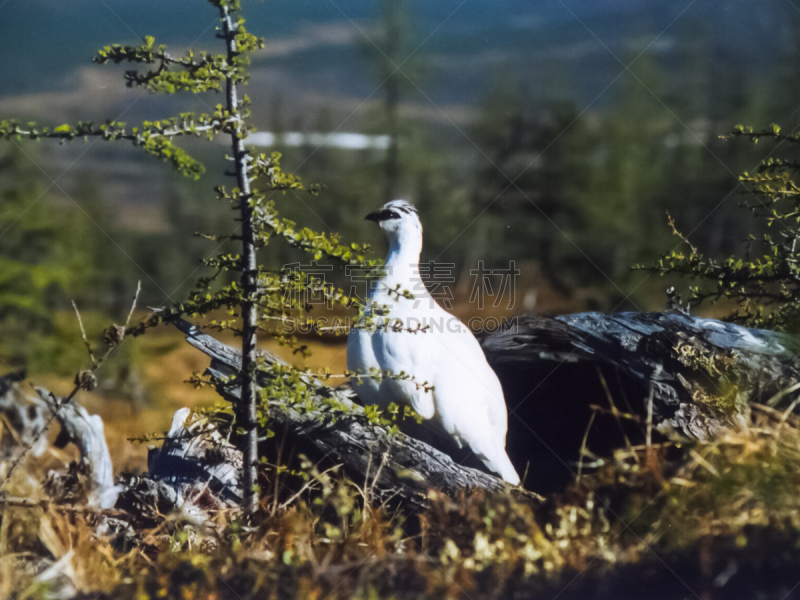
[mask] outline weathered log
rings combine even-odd
[[[89,475],[90,485],[89,505],[104,508],[112,508],[116,501],[118,490],[114,483],[113,469],[109,449],[105,438],[103,421],[99,415],[90,415],[86,409],[73,401],[66,403],[44,388],[36,387],[35,389],[40,398],[54,415],[61,427],[61,431],[56,441],[56,446],[63,447],[70,443],[75,444],[80,452],[82,466]]]
[[[215,505],[221,508],[233,508],[240,505],[244,497],[241,479],[242,454],[214,424],[201,417],[192,419],[190,408],[182,408],[175,413],[171,427],[161,448],[150,450],[148,456],[148,472],[171,489],[168,500],[188,516],[195,507],[202,512]]]
[[[269,403],[269,428],[289,431],[303,447],[301,451],[312,457],[332,457],[342,465],[346,473],[358,481],[367,480],[377,496],[385,499],[394,498],[414,506],[425,505],[429,489],[437,489],[447,494],[455,494],[465,489],[480,488],[490,491],[514,490],[498,477],[456,463],[451,457],[423,442],[401,433],[393,433],[367,419],[362,407],[355,403],[353,390],[331,388],[311,376],[304,380],[316,401],[312,410],[290,405],[277,397]],[[185,334],[188,343],[212,358],[209,373],[220,381],[238,372],[241,362],[239,353],[183,320],[176,320],[172,323]],[[238,402],[238,386],[219,382],[218,392],[231,402]],[[278,357],[262,352],[260,358],[270,364],[284,364]],[[270,374],[260,370],[256,379],[260,386],[266,385]],[[335,399],[345,410],[332,409],[325,399]]]
[[[510,327],[485,338],[482,343],[487,358],[503,384],[509,411],[509,455],[519,469],[530,462],[533,485],[538,489],[573,476],[590,420],[594,423],[588,439],[588,449],[601,456],[626,443],[623,432],[631,443],[643,442],[650,403],[653,427],[663,433],[701,440],[712,438],[725,428],[745,421],[750,402],[769,403],[777,393],[800,381],[800,342],[796,337],[771,331],[750,329],[712,319],[697,318],[680,313],[585,313],[555,317],[519,317]],[[785,396],[774,400],[773,405],[788,407],[792,398]]]

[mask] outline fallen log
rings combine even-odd
[[[508,451],[519,473],[529,472],[528,485],[538,491],[558,488],[575,475],[588,459],[609,456],[615,449],[640,444],[659,434],[701,440],[713,439],[728,427],[746,423],[751,401],[785,408],[793,398],[779,393],[800,382],[800,341],[793,336],[674,313],[586,313],[556,317],[520,317],[508,328],[483,339],[483,347],[504,388],[509,411]],[[378,486],[386,495],[399,494],[404,501],[420,502],[428,488],[438,488],[447,493],[474,487],[497,491],[507,488],[497,478],[474,469],[465,469],[448,455],[410,436],[392,436],[365,418],[351,389],[332,389],[314,377],[303,380],[319,399],[335,399],[353,414],[343,419],[322,409],[306,413],[276,401],[270,408],[270,418],[281,428],[297,433],[305,447],[316,449],[317,456],[336,456],[351,476],[361,478],[387,454],[391,467],[380,472]],[[189,343],[212,358],[210,372],[221,380],[238,372],[240,361],[237,351],[200,332],[186,321],[174,321]],[[219,393],[234,403],[238,397],[235,387],[219,385]],[[262,358],[269,364],[284,364],[277,358],[266,353]],[[267,384],[266,373],[258,374],[260,385]]]

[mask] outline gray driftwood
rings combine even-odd
[[[241,504],[244,495],[241,482],[242,454],[215,425],[201,416],[192,417],[190,408],[182,408],[175,413],[171,427],[161,448],[150,450],[148,456],[148,471],[173,490],[174,494],[173,504],[181,508],[187,503],[194,505],[216,503],[223,507],[233,508]]]
[[[452,495],[466,489],[478,488],[493,491],[511,489],[507,484],[495,476],[457,464],[452,458],[423,442],[403,434],[392,434],[367,419],[361,406],[356,403],[353,391],[328,387],[311,376],[306,381],[318,399],[332,398],[347,407],[346,411],[333,410],[321,405],[320,409],[306,412],[284,404],[277,400],[269,405],[270,428],[290,431],[304,447],[300,450],[312,456],[332,458],[340,463],[351,477],[363,481],[366,477],[378,496],[385,498],[394,497],[408,504],[421,505],[425,503],[428,491],[433,488]],[[218,341],[184,320],[176,320],[172,323],[186,335],[187,342],[211,358],[209,373],[218,378],[224,378],[239,372],[241,364],[240,354],[234,349]],[[239,391],[236,386],[227,386],[221,383],[218,387],[219,393],[229,401],[237,402]],[[268,363],[283,364],[281,360],[270,354],[262,353],[260,357]],[[266,385],[268,374],[262,371],[257,374],[257,383]]]
[[[42,401],[47,407],[48,411],[54,414],[61,427],[61,431],[55,443],[59,448],[71,443],[75,444],[80,452],[82,466],[89,477],[90,484],[89,505],[101,508],[112,508],[116,502],[118,490],[114,483],[113,469],[109,449],[105,438],[103,421],[99,415],[90,415],[87,410],[74,401],[66,403],[44,388],[36,387],[36,391]]]
[[[114,484],[113,471],[109,450],[105,439],[102,419],[97,415],[91,415],[81,406],[74,401],[67,403],[42,387],[33,387],[24,381],[24,373],[16,373],[0,378],[0,412],[8,420],[7,425],[14,429],[10,436],[16,443],[4,451],[4,456],[12,462],[16,461],[21,453],[34,457],[39,456],[47,449],[48,441],[45,429],[53,417],[59,423],[61,430],[55,441],[56,446],[62,448],[71,443],[76,445],[80,453],[80,462],[65,473],[51,472],[48,477],[47,487],[50,492],[57,495],[66,495],[67,488],[74,487],[77,478],[85,478],[89,504],[94,507],[109,508],[114,505],[118,491]]]

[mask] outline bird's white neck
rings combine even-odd
[[[392,266],[391,271],[396,271],[406,273],[409,271],[417,272],[422,248],[422,239],[421,230],[409,228],[405,228],[390,237],[390,246],[386,261],[387,267]]]
[[[422,235],[421,228],[409,227],[393,232],[389,235],[390,246],[385,265],[385,275],[373,293],[373,301],[380,302],[389,290],[395,290],[399,284],[401,292],[406,290],[417,296],[423,293],[427,293],[421,281],[419,270],[419,263],[422,247]]]

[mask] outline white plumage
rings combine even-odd
[[[402,324],[400,328],[354,327],[349,334],[347,353],[348,371],[366,375],[375,369],[395,375],[379,378],[357,377],[352,379],[355,390],[366,405],[375,404],[384,410],[391,402],[410,406],[422,417],[441,427],[460,447],[467,446],[490,469],[512,484],[519,484],[519,477],[505,451],[507,427],[507,409],[499,380],[489,365],[477,340],[467,327],[437,304],[422,284],[419,271],[419,260],[422,247],[422,227],[414,207],[404,200],[393,200],[365,218],[375,221],[386,232],[390,245],[384,275],[370,294],[366,315],[376,323]],[[402,372],[411,375],[411,380],[397,379]],[[419,388],[423,381],[433,386],[434,390]],[[412,292],[414,299],[403,297],[402,291]],[[427,331],[417,331],[427,326]]]

